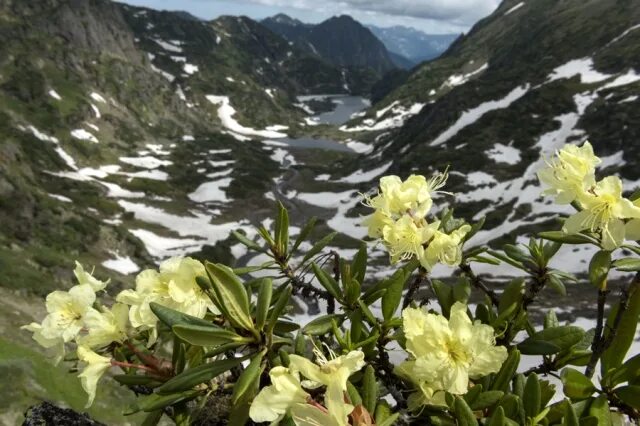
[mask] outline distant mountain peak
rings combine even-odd
[[[271,21],[282,25],[299,26],[303,26],[304,24],[303,22],[297,19],[293,18],[288,15],[283,13],[279,13],[271,17],[266,18],[265,21]]]

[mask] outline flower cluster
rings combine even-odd
[[[212,301],[197,284],[196,280],[197,276],[206,277],[206,270],[200,261],[187,257],[174,257],[161,263],[158,271],[151,269],[142,271],[136,278],[136,290],[127,289],[118,294],[116,300],[119,302],[130,306],[129,313],[129,319],[133,327],[149,331],[149,344],[153,343],[157,337],[157,319],[151,310],[150,303],[154,302],[173,309],[202,319],[208,310],[218,313]]]
[[[444,398],[445,391],[454,394],[465,394],[469,387],[469,379],[476,379],[498,371],[508,356],[505,346],[496,346],[493,327],[478,322],[472,323],[467,313],[467,306],[457,301],[451,308],[449,320],[441,315],[429,313],[422,309],[408,308],[403,311],[403,329],[406,340],[406,349],[411,355],[410,359],[396,367],[396,374],[413,383],[417,389],[409,399],[409,408],[416,409],[426,404],[435,405],[446,405]]]
[[[640,201],[633,202],[622,196],[622,182],[618,176],[608,176],[596,182],[595,174],[596,167],[602,160],[596,156],[590,143],[586,141],[582,146],[566,145],[547,163],[547,167],[537,172],[540,181],[550,187],[543,194],[555,195],[557,204],[573,203],[579,211],[566,220],[563,229],[567,234],[574,234],[585,230],[599,235],[602,246],[605,250],[612,250],[620,246],[625,238],[635,240],[640,239]]]
[[[79,376],[83,387],[89,397],[87,406],[91,405],[95,397],[98,380],[113,363],[111,357],[98,354],[106,352],[107,347],[114,343],[122,344],[139,331],[148,330],[150,344],[157,338],[156,318],[148,303],[155,302],[188,314],[203,318],[208,308],[213,307],[209,298],[202,296],[202,292],[196,282],[196,276],[205,275],[204,265],[194,259],[177,257],[163,262],[160,267],[160,272],[153,270],[145,270],[136,277],[136,291],[124,290],[117,296],[117,302],[109,308],[100,304],[97,299],[97,293],[103,291],[108,283],[97,279],[77,262],[74,271],[78,284],[67,291],[53,291],[46,297],[47,315],[41,323],[32,323],[22,328],[33,332],[33,339],[42,346],[55,351],[55,359],[57,363],[65,356],[65,344],[74,342],[77,347],[77,358],[86,365]]]
[[[352,351],[345,355],[337,356],[330,350],[330,359],[326,358],[322,352],[316,348],[316,363],[297,355],[290,355],[290,364],[288,368],[280,366],[275,367],[270,370],[271,385],[263,388],[254,400],[250,408],[250,417],[255,422],[269,422],[276,425],[286,414],[290,415],[296,425],[312,425],[345,426],[350,425],[348,417],[354,409],[353,405],[345,402],[344,396],[347,389],[347,381],[350,376],[364,367],[364,354],[360,350]],[[326,386],[324,393],[324,406],[314,401],[305,389],[315,389]],[[301,375],[308,380],[300,380]]]
[[[446,182],[448,176],[446,172],[437,174],[428,181],[423,175],[412,175],[403,182],[398,176],[386,176],[380,179],[380,191],[375,197],[364,196],[364,203],[376,211],[364,222],[368,227],[368,233],[370,238],[380,238],[390,253],[392,263],[416,257],[425,269],[430,270],[438,263],[454,266],[460,263],[462,251],[461,242],[472,227],[466,224],[448,233],[443,231],[440,220],[429,222],[426,217],[433,205],[432,195],[440,190]]]

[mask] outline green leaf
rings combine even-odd
[[[636,258],[623,258],[614,261],[612,265],[614,268],[620,271],[640,271],[640,259]]]
[[[174,404],[192,399],[202,392],[198,390],[190,390],[186,391],[160,395],[155,393],[141,398],[136,401],[138,409],[137,411],[141,410],[147,412],[152,412]]]
[[[450,309],[454,302],[453,291],[452,287],[439,280],[432,280],[432,286],[435,294],[444,316],[448,317],[450,313]]]
[[[142,426],[155,426],[158,424],[164,413],[163,410],[158,409],[160,410],[153,411],[148,414],[143,421],[141,425]]]
[[[289,220],[288,213],[287,209],[283,206],[281,202],[278,202],[278,215],[275,222],[275,241],[280,255],[287,258],[289,235],[288,237],[289,229]]]
[[[378,384],[376,378],[374,369],[371,365],[367,365],[364,372],[362,380],[362,394],[363,404],[369,413],[374,413],[378,396]]]
[[[247,342],[251,339],[244,338],[233,332],[224,328],[216,326],[212,324],[207,325],[177,324],[172,327],[173,333],[181,339],[193,345],[202,346],[217,346],[236,341],[242,341]]]
[[[182,373],[172,378],[157,389],[157,393],[165,395],[190,389],[197,385],[208,382],[219,375],[239,365],[246,357],[240,358],[226,359],[203,364],[193,368],[186,370]]]
[[[271,312],[269,316],[269,322],[267,328],[267,332],[270,333],[272,332],[280,316],[288,304],[291,298],[292,290],[291,286],[287,284],[287,287],[282,291]]]
[[[457,282],[453,287],[452,291],[452,295],[454,300],[455,301],[467,304],[469,298],[471,294],[471,285],[469,281],[466,277],[460,277]]]
[[[518,345],[518,349],[524,354],[529,355],[547,355],[554,354],[572,347],[581,341],[585,332],[581,328],[574,326],[563,326],[559,327],[548,328],[535,333]]]
[[[613,387],[621,383],[630,382],[640,377],[640,354],[638,354],[628,360],[618,368],[611,369],[603,379],[602,383],[610,387]]]
[[[205,267],[212,282],[214,291],[220,303],[219,309],[231,323],[235,328],[242,328],[246,330],[255,330],[253,322],[250,315],[249,300],[245,287],[231,269],[224,265],[205,262]]]
[[[312,268],[318,280],[323,287],[338,301],[342,300],[340,289],[338,284],[333,277],[329,275],[326,271],[314,263],[312,263]]]
[[[640,410],[640,386],[634,386],[626,386],[615,389],[614,393],[625,403],[630,406],[636,409],[636,410]]]
[[[524,393],[525,397],[522,399],[525,411],[526,416],[531,418],[535,418],[541,409],[541,390],[540,383],[536,374],[532,372],[527,378],[525,386]]]
[[[274,333],[281,334],[288,333],[296,331],[300,328],[299,324],[295,322],[287,321],[279,319],[276,323],[274,329],[273,327]]]
[[[611,426],[611,421],[610,410],[606,395],[601,394],[593,400],[589,408],[589,416],[594,416],[597,420],[597,426]]]
[[[248,248],[254,250],[259,251],[263,251],[262,247],[260,245],[246,237],[245,235],[238,231],[233,230],[232,234],[237,240]]]
[[[313,229],[317,220],[317,217],[311,217],[302,229],[294,243],[290,252],[294,252],[299,247],[302,242],[306,239]]]
[[[560,326],[559,322],[554,310],[550,309],[545,315],[544,322],[544,329],[555,328]]]
[[[573,400],[581,400],[590,397],[596,390],[596,388],[590,379],[580,372],[571,368],[565,368],[561,374],[561,378],[563,385],[563,390],[565,395]]]
[[[271,303],[273,290],[273,281],[269,278],[265,278],[261,280],[259,290],[258,296],[256,304],[256,326],[258,330],[262,330],[266,322],[267,317],[268,313]]]
[[[351,405],[356,406],[361,405],[362,403],[362,398],[356,387],[349,381],[347,381],[347,394],[348,394]]]
[[[269,232],[264,226],[261,225],[257,228],[259,233],[271,248],[272,247],[276,244],[273,238],[270,234]]]
[[[550,273],[546,276],[548,276],[548,286],[561,296],[566,296],[567,292],[566,293],[566,288],[562,280],[557,274],[553,273]]]
[[[252,358],[249,364],[239,377],[233,388],[232,403],[234,405],[238,404],[239,400],[255,385],[255,382],[259,380],[261,374],[264,369],[264,365],[262,363],[264,353],[265,350],[257,354]]]
[[[504,392],[508,392],[509,384],[515,373],[519,365],[520,361],[520,353],[517,349],[513,348],[511,352],[499,371],[496,375],[490,387],[490,390],[498,390]]]
[[[572,404],[567,400],[565,400],[565,416],[564,414],[562,425],[569,426],[579,426],[578,416]]]
[[[549,231],[538,233],[538,237],[551,241],[567,244],[587,244],[595,242],[593,239],[584,235],[580,234],[568,234],[562,231]]]
[[[111,377],[119,383],[126,386],[147,386],[154,387],[161,384],[156,378],[150,377],[145,375],[127,374],[118,374]]]
[[[488,426],[504,426],[506,423],[506,418],[503,407],[497,407],[497,408],[493,413],[486,424]]]
[[[376,422],[377,426],[391,426],[395,425],[400,413],[394,413],[389,416],[390,417],[385,418],[382,422]]]
[[[627,309],[623,312],[617,332],[610,345],[604,353],[601,359],[601,373],[604,377],[610,368],[615,368],[621,365],[634,339],[640,313],[640,280],[634,280],[633,285],[628,291],[629,295]],[[614,320],[620,307],[619,302],[614,309],[612,309],[605,328],[605,338],[609,338],[610,333],[613,327]]]
[[[187,324],[209,326],[212,322],[179,312],[175,310],[159,304],[155,302],[151,302],[150,307],[152,311],[160,321],[169,327],[179,324]]]
[[[389,283],[386,287],[386,292],[382,298],[382,312],[384,321],[387,321],[391,319],[401,303],[403,290],[405,286],[408,276],[403,269],[399,269],[388,279]]]
[[[335,314],[330,314],[317,317],[308,323],[302,328],[302,332],[309,335],[316,336],[323,335],[329,333],[332,329],[332,321],[336,321],[336,323],[341,323],[343,320],[343,315]]]
[[[597,288],[601,288],[606,280],[611,266],[611,251],[600,250],[593,256],[590,262],[589,267],[589,279],[592,285]]]
[[[366,272],[368,259],[367,254],[367,246],[363,243],[360,247],[353,260],[351,264],[351,271],[353,279],[357,280],[359,283],[363,283],[365,279]]]
[[[481,392],[472,402],[468,403],[473,411],[474,411],[487,409],[495,404],[501,399],[504,394],[502,391],[490,391]]]
[[[499,314],[505,312],[511,311],[520,304],[524,295],[525,287],[525,283],[523,278],[517,278],[519,279],[512,280],[507,286],[501,296],[499,302],[498,310]]]
[[[337,234],[338,233],[334,232],[329,234],[316,243],[305,255],[302,260],[300,264],[305,264],[308,260],[312,258],[316,255],[330,243]]]
[[[458,421],[458,426],[470,426],[479,425],[471,409],[464,400],[464,399],[460,397],[456,397],[454,404],[454,412],[455,416]]]

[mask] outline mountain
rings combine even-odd
[[[607,173],[619,173],[625,180],[629,192],[640,184],[639,154],[640,116],[640,9],[634,1],[607,2],[572,0],[539,0],[520,2],[508,0],[502,3],[494,13],[479,22],[440,57],[416,67],[408,78],[370,109],[366,115],[342,128],[347,132],[367,131],[376,133],[377,147],[370,158],[370,169],[388,165],[387,172],[405,174],[410,170],[425,173],[451,165],[450,189],[456,194],[457,213],[476,219],[486,213],[487,225],[495,237],[483,231],[474,241],[510,240],[512,233],[536,229],[534,224],[548,223],[555,228],[554,216],[568,210],[542,197],[535,173],[545,162],[540,158],[550,156],[565,143],[591,140],[597,154],[604,158],[602,168]],[[569,253],[567,259],[579,268],[586,255]]]
[[[383,42],[389,51],[402,56],[408,59],[415,64],[438,57],[461,35],[457,34],[427,34],[414,28],[403,26],[379,27],[372,25],[367,26],[374,34],[379,39]]]
[[[345,15],[333,17],[316,25],[306,24],[282,14],[260,21],[265,26],[306,50],[323,58],[331,63],[342,67],[371,69],[379,76],[395,68],[396,64],[382,42],[376,38],[371,31],[349,16]]]

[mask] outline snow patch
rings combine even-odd
[[[199,71],[199,67],[196,65],[185,63],[183,67],[184,72],[189,75],[192,75]]]
[[[522,1],[505,12],[503,16],[506,16],[510,14],[519,9],[525,5],[525,3],[526,2]]]
[[[206,95],[207,100],[212,103],[219,106],[218,111],[218,116],[223,126],[235,133],[247,136],[254,136],[266,138],[282,138],[287,137],[287,135],[276,131],[264,130],[258,130],[244,126],[237,122],[233,117],[237,111],[230,105],[229,97],[225,96]]]
[[[106,104],[107,102],[103,96],[102,96],[96,92],[92,92],[90,95],[91,98],[97,102],[104,103]]]
[[[487,156],[494,161],[498,163],[504,163],[512,165],[518,164],[521,160],[521,154],[519,149],[515,148],[498,143],[497,143],[487,152]]]
[[[144,168],[149,169],[155,169],[162,166],[167,166],[173,164],[171,161],[165,160],[161,160],[151,156],[145,156],[141,157],[120,157],[120,161],[124,163],[132,165],[136,167]]]
[[[99,140],[91,133],[84,129],[75,129],[70,132],[71,136],[77,139],[82,140],[89,141],[93,143],[99,143]]]
[[[437,146],[446,142],[457,134],[462,129],[474,123],[480,118],[487,113],[499,109],[503,109],[508,107],[514,102],[519,99],[527,93],[529,89],[529,83],[514,89],[503,98],[498,100],[485,102],[470,110],[464,111],[455,123],[431,142],[430,146]]]
[[[61,96],[54,90],[52,88],[48,93],[51,97],[59,101],[62,100]]]

